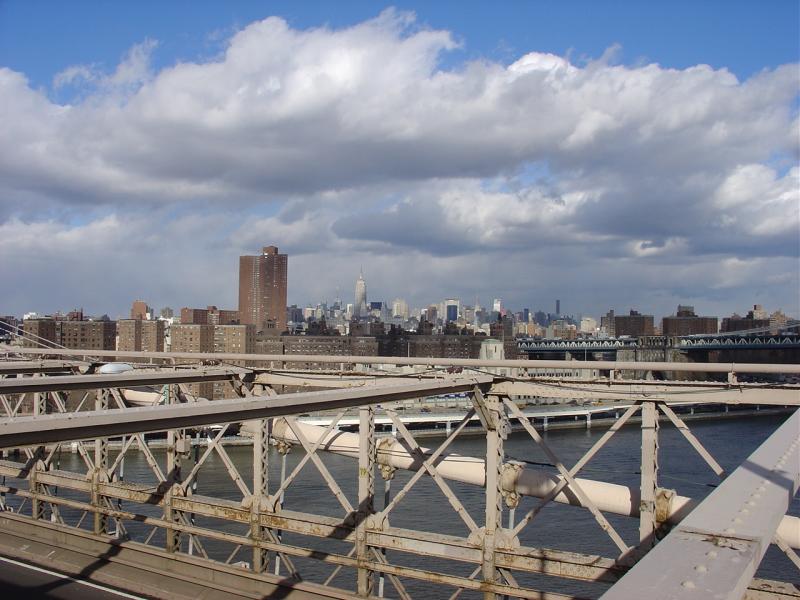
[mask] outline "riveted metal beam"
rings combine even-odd
[[[29,373],[46,373],[71,371],[76,368],[88,367],[90,363],[81,361],[55,360],[32,360],[28,361],[0,361],[0,375],[26,374]]]
[[[238,399],[83,412],[76,414],[58,414],[0,420],[0,447],[17,447],[56,442],[119,436],[125,434],[151,432],[221,423],[238,422],[262,418],[412,399],[440,393],[454,393],[470,391],[477,385],[489,385],[493,378],[489,376],[474,376],[355,389],[299,393],[272,397],[254,396]]]
[[[691,598],[717,598],[738,599],[744,596],[755,572],[800,484],[800,411],[797,411],[706,498],[664,539],[601,598],[605,600],[623,600],[646,597],[652,600]]]

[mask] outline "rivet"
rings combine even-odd
[[[681,585],[685,588],[689,589],[693,589],[696,587],[695,586],[694,582],[690,580],[685,580],[687,581],[683,581]]]
[[[741,524],[743,522],[742,519],[737,517],[738,518],[734,518],[733,521],[734,523]]]
[[[731,534],[735,533],[736,530],[733,528],[726,528],[724,531],[724,533]]]
[[[712,550],[706,553],[706,555],[707,557],[712,558],[716,558],[718,555],[717,551]]]
[[[707,567],[705,565],[701,564],[699,566],[698,564],[695,568],[696,571],[704,573],[708,571]]]

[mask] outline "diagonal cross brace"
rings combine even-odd
[[[344,414],[343,410],[329,423],[324,432],[311,447],[311,453],[307,449],[305,454],[287,477],[283,478],[283,480],[277,491],[272,495],[273,503],[273,510],[282,501],[281,499],[285,491],[298,475],[307,462],[311,459],[311,455],[316,453],[331,432],[338,424]],[[294,430],[285,418],[284,420],[293,432]]]
[[[311,460],[315,465],[326,482],[331,491],[349,516],[355,512],[352,505],[342,491],[340,487],[327,468],[319,457],[316,452],[316,447],[312,446],[299,427],[296,427],[296,418],[287,416],[285,419],[290,428],[308,454]]]
[[[586,494],[560,460],[515,404],[509,400],[505,400],[505,404],[535,441],[544,451],[567,483],[569,487],[578,497],[583,505],[588,508],[602,528],[615,543],[622,553],[628,552],[629,548],[605,517]]]
[[[477,531],[479,527],[453,492],[444,479],[438,472],[434,464],[439,455],[463,428],[461,425],[427,460],[423,460],[422,467],[415,475],[421,475],[424,469],[439,487],[452,506],[471,532]],[[386,410],[398,430],[409,445],[412,451],[418,458],[423,459],[425,455],[416,441],[394,411]],[[400,494],[405,492],[412,482],[416,483],[419,477],[412,477]],[[399,493],[390,506],[393,507],[399,499]],[[389,506],[383,512],[387,514]]]

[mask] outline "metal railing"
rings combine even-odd
[[[482,373],[436,374],[430,377],[349,379],[334,390],[277,395],[271,385],[277,374],[265,369],[226,370],[215,367],[124,377],[93,375],[54,376],[22,375],[0,379],[0,398],[6,418],[0,422],[0,447],[21,449],[21,460],[1,460],[0,554],[15,543],[52,547],[56,557],[68,553],[93,558],[84,577],[123,565],[139,568],[143,581],[126,583],[121,573],[108,571],[118,586],[156,595],[157,577],[178,577],[209,588],[224,587],[245,597],[270,587],[322,597],[450,597],[479,594],[485,597],[554,598],[597,597],[628,572],[674,525],[693,513],[696,502],[659,485],[659,415],[671,423],[721,480],[727,473],[670,405],[675,399],[650,383],[638,382],[636,395],[612,426],[571,466],[508,396],[521,389],[553,389],[551,383]],[[422,447],[394,408],[394,402],[443,393],[467,393],[472,407],[435,448]],[[591,518],[606,541],[598,544],[608,556],[522,543],[556,502]],[[640,484],[631,487],[578,477],[597,454],[637,415],[641,420]],[[205,377],[235,380],[240,399],[180,403],[182,387]],[[519,423],[549,465],[544,469],[507,459],[505,449],[511,419]],[[800,418],[796,412],[779,447],[780,472],[794,481],[789,500],[797,489]],[[800,546],[800,520],[778,515],[764,533],[800,568],[794,548]],[[164,387],[165,405],[144,408],[126,408],[120,386],[146,383]],[[422,488],[426,503],[452,512],[429,530],[409,526],[409,503]],[[485,444],[483,455],[470,457],[450,451],[473,416],[480,420]],[[243,420],[252,436],[252,452],[233,456],[221,441]],[[789,584],[748,578],[745,586],[762,597],[795,597]],[[782,405],[800,405],[795,388],[755,387],[757,403],[779,393]],[[296,416],[311,410],[335,411],[327,427],[304,426]],[[692,385],[722,402],[738,387],[727,383]],[[338,421],[350,407],[358,407],[359,433],[338,432]],[[398,436],[379,439],[375,431],[376,413],[388,416]],[[336,375],[307,374],[310,386],[335,387]],[[562,393],[592,394],[600,383],[562,386]],[[378,357],[332,357],[334,362],[373,364]],[[166,432],[166,449],[153,448],[151,432]],[[756,493],[770,496],[772,479],[764,473]],[[62,450],[76,451],[71,469],[61,468]],[[203,494],[203,482],[214,480],[217,495]],[[719,540],[736,540],[736,532],[714,531]],[[638,519],[638,530],[620,522],[622,515]],[[308,362],[308,357],[281,357],[275,361]],[[446,365],[457,361],[433,359],[420,364]],[[472,363],[476,369],[515,366]],[[33,415],[22,416],[19,409],[29,402]],[[134,457],[143,470],[130,469]]]

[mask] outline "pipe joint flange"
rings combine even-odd
[[[379,467],[381,475],[384,481],[389,481],[393,479],[397,470],[394,466],[381,464]]]
[[[378,439],[376,446],[376,457],[382,478],[386,481],[392,480],[394,478],[394,474],[397,468],[387,463],[392,452],[392,446],[396,443],[396,439],[393,437]]]
[[[510,491],[502,490],[501,493],[505,501],[507,507],[511,509],[517,508],[520,502],[521,497],[518,493],[514,491]]]
[[[512,460],[505,463],[500,468],[500,487],[503,491],[503,495],[509,508],[516,508],[519,503],[519,495],[516,491],[517,487],[517,481],[525,466],[524,464]],[[517,497],[513,505],[508,503],[513,495]]]
[[[657,488],[656,492],[655,513],[656,521],[663,523],[668,520],[671,513],[672,502],[676,495],[676,491],[672,489]]]
[[[277,440],[276,444],[277,450],[280,454],[285,456],[289,454],[292,448],[293,444],[285,440]]]

